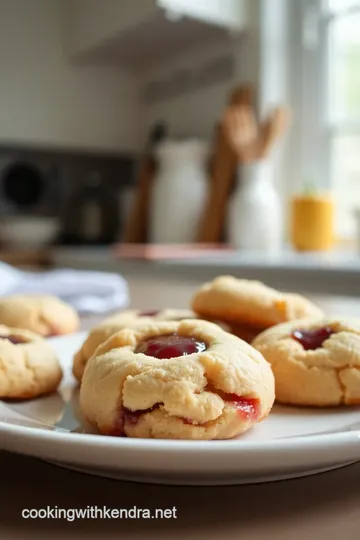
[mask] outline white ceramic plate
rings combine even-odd
[[[342,408],[326,410],[315,410],[276,406],[268,419],[238,439],[223,441],[180,441],[115,438],[98,435],[84,424],[78,406],[78,389],[71,374],[72,356],[85,338],[85,333],[51,339],[52,343],[60,358],[65,372],[63,383],[58,394],[26,402],[0,402],[0,448],[41,458],[62,466],[102,476],[143,482],[196,485],[210,485],[252,483],[298,477],[327,470],[360,460],[360,408]]]

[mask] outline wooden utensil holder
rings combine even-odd
[[[196,238],[196,242],[202,244],[218,244],[222,242],[222,238],[226,215],[226,211],[229,198],[234,186],[237,164],[236,156],[228,143],[220,121],[215,128],[214,148],[209,170],[209,191],[205,208],[200,220],[200,224]],[[149,205],[151,199],[152,183],[156,173],[156,161],[153,155],[146,155],[140,166],[134,202],[128,221],[125,227],[123,242],[128,243],[144,244],[148,242]],[[229,96],[228,105],[235,105],[241,103],[250,105],[253,100],[253,90],[251,85],[242,85],[235,88]]]

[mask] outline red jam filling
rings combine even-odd
[[[329,327],[323,327],[323,328],[312,330],[303,330],[299,329],[292,332],[291,337],[301,344],[305,350],[315,350],[322,347],[323,343],[334,333],[333,329]]]
[[[153,337],[139,344],[139,345],[135,352],[160,359],[168,359],[187,355],[199,352],[203,352],[207,347],[205,343],[192,337],[177,335],[177,334]]]
[[[246,420],[250,420],[255,421],[258,419],[260,412],[260,403],[258,399],[245,396],[238,396],[237,394],[227,393],[221,391],[216,389],[215,392],[226,402],[232,404],[241,416]]]
[[[232,405],[236,410],[242,419],[255,422],[259,418],[260,412],[260,405],[259,400],[255,398],[243,397],[239,396],[235,394],[229,394],[216,390],[216,393],[226,402]],[[183,418],[183,423],[187,425],[196,425],[197,423],[192,420],[188,418]]]
[[[229,394],[233,398],[228,401],[233,403],[239,414],[245,419],[255,421],[259,416],[259,401],[254,398],[249,398]]]
[[[28,342],[29,341],[25,339],[20,337],[21,336],[15,336],[13,335],[3,336],[1,334],[0,339],[9,340],[11,343],[15,345],[19,344],[23,344]]]
[[[159,314],[161,312],[157,310],[150,310],[148,311],[141,311],[138,315],[141,317],[153,317]]]

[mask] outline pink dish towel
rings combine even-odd
[[[34,272],[19,270],[7,264],[0,262],[0,297],[16,294],[47,294],[56,296],[69,303],[81,314],[104,314],[109,312],[126,308],[130,301],[128,284],[122,276],[114,273],[91,271],[83,271],[68,269],[64,269],[42,272]]]

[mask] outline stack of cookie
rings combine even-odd
[[[227,439],[240,434],[268,416],[275,400],[288,404],[307,405],[330,405],[355,402],[357,390],[351,385],[358,373],[351,358],[351,345],[342,365],[333,355],[335,351],[360,338],[360,330],[343,322],[326,320],[321,310],[306,298],[298,294],[282,293],[256,281],[241,280],[230,276],[222,276],[202,286],[194,295],[191,305],[192,311],[165,310],[155,312],[125,311],[105,321],[91,332],[74,358],[73,373],[80,384],[80,406],[87,420],[103,434],[136,437],[195,439]]]
[[[44,295],[14,295],[0,299],[0,399],[31,399],[47,393],[56,391],[62,379],[63,374],[58,360],[51,346],[44,338],[72,333],[79,329],[79,317],[75,310],[69,305],[55,297]]]
[[[327,318],[320,309],[301,295],[280,292],[259,282],[223,276],[203,285],[195,293],[189,309],[150,311],[127,310],[112,316],[91,331],[73,359],[73,373],[80,386],[80,408],[83,415],[100,433],[115,436],[206,440],[231,438],[243,433],[270,414],[275,400],[286,405],[311,406],[360,405],[360,321]],[[30,399],[56,390],[62,378],[61,367],[46,337],[71,333],[79,328],[79,317],[72,307],[56,298],[45,296],[14,296],[0,299],[0,398]]]

